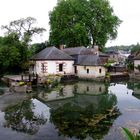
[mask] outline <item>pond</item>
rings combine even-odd
[[[1,85],[0,88],[3,94],[0,94],[0,139],[23,140],[84,140],[94,140],[98,139],[111,140],[126,140],[122,132],[122,127],[126,127],[135,132],[139,132],[140,128],[140,83],[132,81],[111,83],[106,84],[97,82],[92,82],[80,81],[75,83],[65,84],[60,85],[51,90],[52,91],[42,88],[38,88],[34,90],[34,94],[21,94],[15,93],[13,94],[8,92],[7,87]]]

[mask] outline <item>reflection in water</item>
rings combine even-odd
[[[0,80],[0,95],[2,95],[9,90],[7,86],[2,82]]]
[[[94,138],[96,139],[100,139],[107,133],[115,118],[120,114],[118,109],[114,106],[117,104],[117,99],[115,95],[111,94],[107,94],[98,96],[84,95],[78,95],[73,98],[66,101],[54,102],[48,104],[53,108],[51,111],[51,120],[59,131],[60,135],[63,135],[69,137],[75,137],[80,139],[84,139],[88,137]]]
[[[93,95],[105,93],[107,89],[106,90],[106,85],[103,83],[95,82],[97,83],[91,82],[86,82],[82,81],[77,83],[73,86],[75,86],[75,90],[76,92],[74,93],[83,94],[92,94]]]
[[[50,121],[55,125],[59,132],[61,136],[74,137],[82,139],[89,137],[96,138],[94,139],[99,139],[103,137],[108,131],[114,120],[120,113],[116,106],[117,102],[117,99],[115,95],[111,94],[107,94],[108,87],[109,86],[102,83],[87,82],[83,81],[83,82],[74,83],[74,84],[63,85],[56,88],[49,92],[47,91],[41,90],[38,94],[38,98],[46,102],[47,105],[51,108],[51,112]],[[66,99],[64,100],[61,99]]]
[[[132,86],[133,84],[133,94],[132,95],[138,99],[140,99],[140,83],[136,82],[138,83],[134,82],[136,83],[131,83]]]
[[[113,139],[122,139],[123,136],[121,132],[120,128],[123,127],[131,128],[131,124],[133,124],[133,127],[139,130],[140,110],[140,100],[136,99],[132,93],[140,94],[140,84],[135,82],[123,82],[113,83],[106,85],[104,83],[79,81],[81,82],[69,84],[64,84],[60,85],[51,91],[43,89],[38,88],[37,96],[36,99],[27,100],[27,98],[23,98],[20,103],[14,102],[21,99],[17,98],[17,94],[13,94],[6,96],[2,96],[0,99],[0,109],[6,110],[3,114],[5,120],[0,122],[2,125],[4,122],[4,126],[13,129],[7,129],[6,128],[6,133],[14,130],[26,133],[27,139],[29,138],[38,140],[55,139],[88,139],[102,139],[106,140]],[[15,103],[15,105],[10,105],[11,100],[13,95],[15,97],[12,103]],[[17,135],[21,135],[25,137],[25,135],[20,133],[16,133]],[[42,110],[40,104],[44,105],[43,106],[44,110]],[[34,135],[30,137],[27,134]],[[45,104],[41,103],[42,99]],[[0,126],[4,131],[5,129]],[[5,107],[9,104],[9,107]],[[10,136],[9,133],[6,135]],[[121,115],[119,116],[121,110]],[[36,100],[39,99],[40,101]],[[44,113],[47,112],[47,114]],[[43,127],[40,126],[43,125]]]
[[[134,82],[136,83],[131,83],[132,86],[133,84],[133,94],[135,95],[139,95],[140,97],[140,83],[138,83]]]
[[[42,114],[38,114],[34,112],[35,106],[33,102],[35,100],[25,100],[23,101],[11,106],[8,106],[5,110],[5,122],[4,127],[12,128],[12,130],[16,130],[17,131],[26,133],[31,134],[31,135],[36,133],[38,130],[40,125],[45,124],[45,123],[47,120],[48,119],[44,116],[43,112]]]
[[[61,85],[63,86],[59,86],[56,88],[52,89],[52,91],[46,91],[43,89],[38,92],[38,98],[44,101],[51,101],[63,99],[68,98],[70,98],[74,96],[73,89],[74,91],[74,85]]]
[[[97,95],[107,93],[107,87],[106,85],[102,83],[86,82],[78,82],[78,83],[62,85],[57,87],[57,88],[52,89],[52,91],[46,91],[43,89],[39,91],[39,88],[38,91],[38,98],[44,101],[51,101],[64,99],[69,98],[71,98],[75,96],[75,94],[84,94]]]

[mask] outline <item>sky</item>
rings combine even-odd
[[[48,17],[49,12],[53,9],[57,2],[57,0],[1,0],[0,13],[0,26],[9,24],[10,21],[16,20],[21,18],[32,17],[36,18],[38,22],[37,21],[37,26],[42,27],[43,27],[47,30],[43,35],[43,36],[36,38],[34,38],[40,42],[47,40],[48,40],[49,34],[49,15]],[[107,47],[109,46],[122,45],[128,45],[135,44],[139,42],[140,44],[140,7],[139,9],[140,4],[140,0],[108,0],[110,1],[110,5],[113,7],[115,15],[116,15],[123,21],[118,29],[118,35],[116,39],[112,41],[108,41],[106,45]],[[2,33],[0,30],[0,35],[2,35]]]

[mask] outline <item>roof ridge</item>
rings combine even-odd
[[[82,46],[79,53],[80,54],[83,49],[87,49],[86,48]]]
[[[73,57],[66,53],[62,50],[58,49],[60,52],[69,57],[73,58]]]
[[[53,46],[52,48],[46,57],[46,58],[49,57],[49,56],[52,52],[55,47]],[[51,48],[51,47],[50,46],[50,48]]]

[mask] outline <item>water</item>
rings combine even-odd
[[[8,92],[6,87],[0,85],[0,88],[4,94],[0,94],[0,140],[6,139],[17,140],[17,139],[24,140],[74,140],[81,139],[90,140],[95,139],[114,140],[125,140],[125,138],[122,131],[122,127],[126,127],[135,132],[139,132],[140,128],[140,83],[136,82],[122,82],[106,84],[102,83],[94,82],[81,82],[76,83],[64,84],[55,88],[50,91],[43,88],[39,88],[35,90],[36,96],[16,93],[12,94]]]

